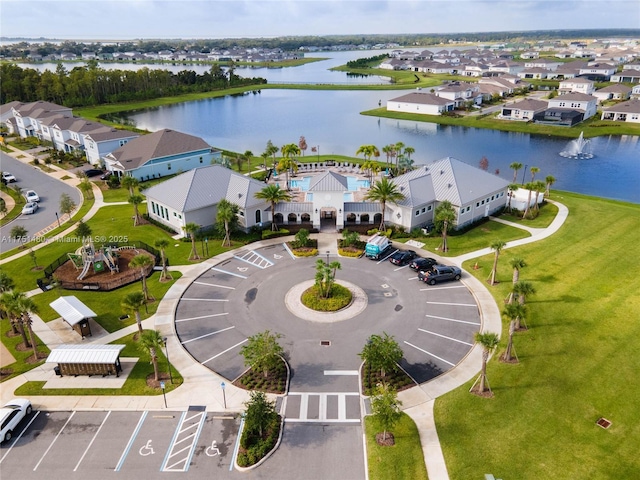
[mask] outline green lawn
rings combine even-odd
[[[636,238],[640,227],[640,206],[562,192],[553,197],[569,207],[570,215],[560,232],[543,241],[502,252],[497,277],[502,283],[491,289],[497,303],[502,305],[510,286],[511,276],[508,259],[518,254],[530,265],[521,271],[521,279],[532,282],[538,293],[529,300],[528,330],[516,334],[514,342],[520,363],[516,365],[500,363],[497,359],[505,347],[507,330],[503,323],[503,337],[497,353],[489,363],[488,376],[495,398],[485,399],[469,394],[470,383],[438,399],[435,405],[436,422],[451,479],[477,478],[483,473],[493,473],[497,478],[521,480],[547,478],[578,479],[618,479],[635,478],[640,470],[640,457],[637,453],[640,442],[640,385],[637,381],[640,364],[638,353],[640,298],[640,246]],[[480,270],[469,269],[471,262],[464,266],[484,282],[489,272],[493,255],[480,259]],[[607,431],[595,423],[602,416],[614,422]]]
[[[13,336],[7,336],[11,329],[10,322],[6,320],[0,321],[0,334],[2,337],[2,342],[17,361],[2,368],[4,369],[11,370],[12,374],[1,377],[3,382],[32,369],[35,367],[44,363],[46,355],[51,351],[45,344],[44,346],[38,337],[36,341],[38,346],[37,349],[43,358],[36,363],[27,363],[26,360],[34,354],[31,348],[24,350],[17,350],[16,346],[23,343],[21,335]]]
[[[388,479],[427,480],[427,474],[421,444],[416,425],[408,415],[403,414],[392,430],[396,442],[394,446],[379,446],[375,439],[376,433],[384,431],[373,416],[367,416],[364,420],[369,478],[374,479]]]

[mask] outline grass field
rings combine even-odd
[[[503,338],[488,367],[488,376],[495,398],[485,399],[469,394],[470,383],[438,399],[435,405],[436,422],[451,479],[479,478],[484,473],[493,473],[497,478],[522,480],[547,478],[568,479],[619,479],[636,478],[640,468],[638,449],[640,445],[640,385],[637,380],[640,369],[640,358],[637,353],[640,335],[640,245],[636,239],[640,228],[640,206],[562,192],[553,197],[568,206],[571,214],[562,229],[546,240],[502,252],[497,278],[502,282],[491,290],[500,306],[509,291],[511,276],[508,259],[518,254],[529,264],[521,272],[521,280],[530,281],[538,292],[529,299],[528,331],[516,333],[514,343],[520,364],[503,364],[497,360],[506,343],[506,324],[503,325]],[[479,260],[480,270],[466,268],[483,281],[490,270],[493,254]],[[595,424],[601,416],[613,422],[607,431]]]

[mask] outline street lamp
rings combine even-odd
[[[326,263],[327,265],[328,267],[329,265],[329,257],[330,251],[326,251],[327,259]]]
[[[224,409],[226,410],[227,406],[226,405],[226,400],[225,389],[226,385],[225,382],[221,382],[221,386],[220,384],[222,390],[223,402]]]
[[[60,227],[60,222],[59,217],[57,212],[55,212],[55,215],[57,220],[58,228]]]
[[[523,171],[522,181],[522,185],[524,185],[524,181],[526,172],[528,165],[525,164]]]
[[[163,339],[164,343],[166,356],[170,378],[170,383],[173,384],[171,368],[168,351],[167,337],[164,337]]]

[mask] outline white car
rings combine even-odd
[[[15,176],[12,174],[8,172],[3,171],[2,174],[2,179],[7,183],[12,183],[17,181]]]
[[[30,400],[19,398],[17,398],[10,401],[0,409],[0,422],[1,427],[0,434],[0,442],[9,441],[13,436],[14,431],[24,417],[31,414],[32,410],[32,406]]]
[[[35,213],[38,209],[38,203],[34,202],[29,202],[27,203],[26,203],[22,210],[22,214],[26,215]]]
[[[33,190],[28,190],[25,195],[27,202],[36,202],[36,203],[40,201],[40,198],[38,194]]]

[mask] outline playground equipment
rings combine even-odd
[[[118,254],[113,251],[112,247],[105,246],[96,250],[91,240],[89,240],[73,254],[69,253],[68,256],[76,268],[81,271],[76,280],[82,280],[87,274],[92,265],[95,273],[103,273],[107,267],[112,274],[119,271],[119,269],[116,258]]]

